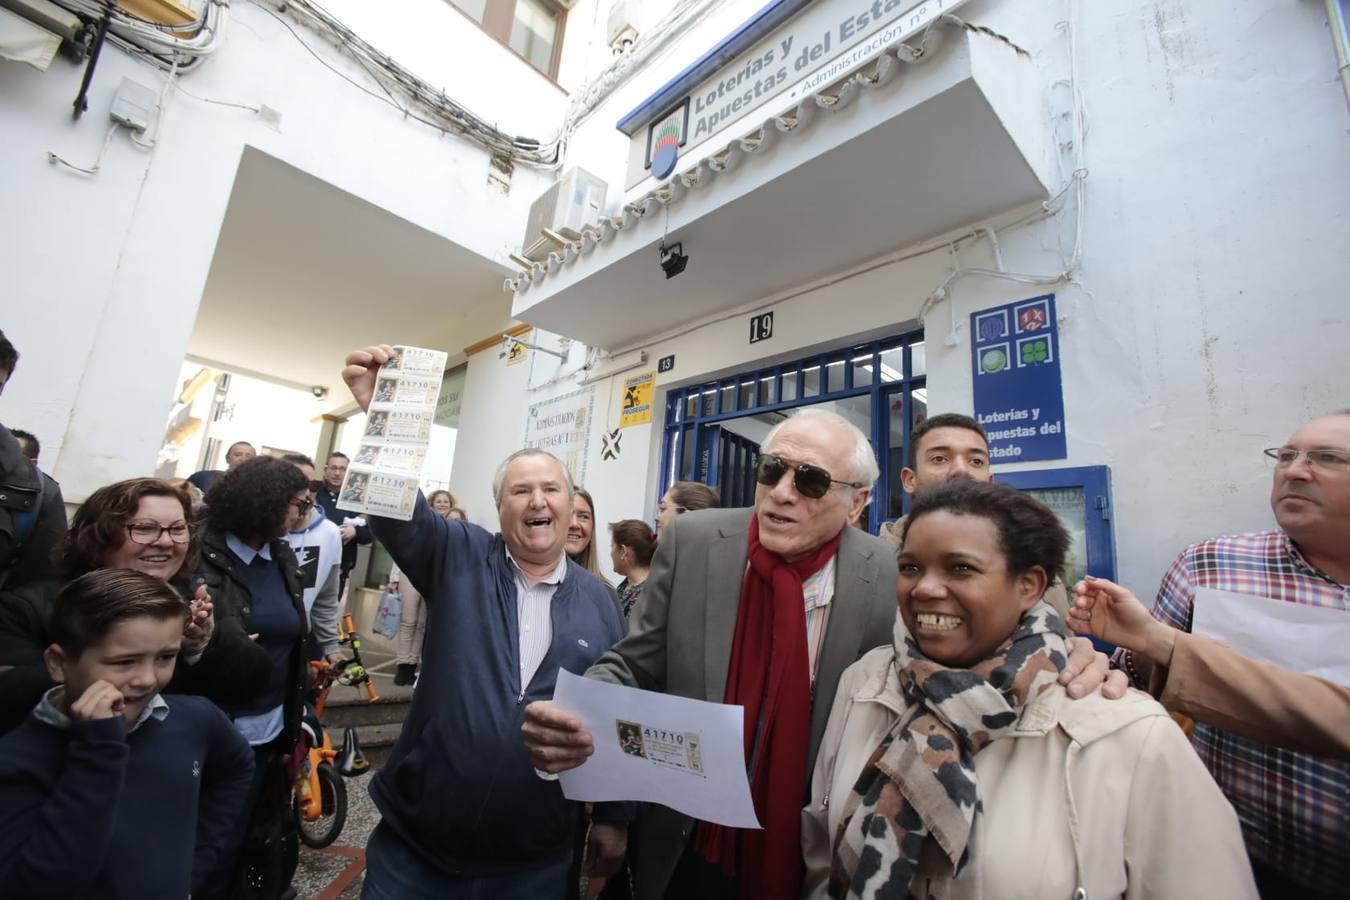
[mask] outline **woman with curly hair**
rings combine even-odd
[[[41,657],[50,640],[48,625],[52,602],[59,587],[89,572],[102,569],[128,569],[165,580],[191,601],[192,613],[185,628],[179,664],[166,692],[199,694],[225,706],[255,695],[265,685],[267,662],[264,652],[252,643],[230,610],[215,606],[207,589],[193,578],[199,556],[199,537],[193,523],[192,497],[182,487],[158,478],[135,478],[98,488],[79,508],[54,552],[59,579],[6,594],[0,600],[0,667],[13,666],[0,683],[0,732],[18,723],[50,686]]]
[[[293,819],[289,814],[289,763],[299,732],[309,663],[302,644],[308,629],[297,562],[286,537],[291,524],[307,515],[312,504],[308,479],[296,465],[276,457],[258,456],[223,474],[206,494],[207,516],[201,534],[200,573],[217,604],[236,614],[243,628],[268,655],[268,675],[264,687],[246,700],[227,707],[236,727],[254,749],[255,773],[243,820],[235,831],[238,840],[248,836],[228,884],[213,885],[211,896],[226,896],[225,890],[238,892],[248,884],[247,897],[280,897],[294,871],[298,851]]]

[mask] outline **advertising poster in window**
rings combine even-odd
[[[1065,418],[1054,295],[1046,295],[972,313],[970,323],[975,416],[988,433],[992,464],[1061,459],[1067,458]]]
[[[571,473],[575,483],[584,483],[588,443],[594,396],[593,388],[589,387],[530,405],[527,417],[524,447],[547,450],[561,460]]]

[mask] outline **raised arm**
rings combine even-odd
[[[1195,719],[1272,746],[1343,760],[1350,760],[1350,688],[1247,658],[1213,640],[1177,631],[1168,668],[1155,669],[1152,687],[1159,690],[1159,701],[1165,706]]]

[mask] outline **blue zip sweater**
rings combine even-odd
[[[227,875],[217,871],[229,832],[238,819],[252,777],[253,754],[225,715],[203,697],[171,696],[164,720],[149,718],[128,735],[124,716],[73,722],[63,729],[32,716],[0,741],[0,895],[27,900],[98,898],[102,900],[183,900],[208,878]]]
[[[421,587],[426,604],[426,627],[421,669],[412,707],[391,757],[372,782],[371,793],[385,821],[432,866],[455,876],[469,877],[548,865],[571,855],[580,815],[579,805],[565,799],[557,782],[543,780],[534,773],[520,733],[524,707],[532,701],[552,699],[558,669],[581,674],[623,635],[623,625],[607,588],[571,560],[551,602],[552,644],[529,685],[521,686],[515,580],[502,537],[466,522],[442,519],[419,495],[413,519],[407,523],[372,516],[371,527],[411,582]]]

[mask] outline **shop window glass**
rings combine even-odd
[[[882,351],[879,355],[881,374],[881,381],[885,383],[899,381],[903,379],[904,350],[903,346],[898,346]]]
[[[802,398],[818,396],[821,392],[821,368],[817,364],[803,370]]]
[[[831,393],[844,390],[844,382],[844,373],[845,365],[844,361],[840,360],[828,364],[827,369],[827,391]]]

